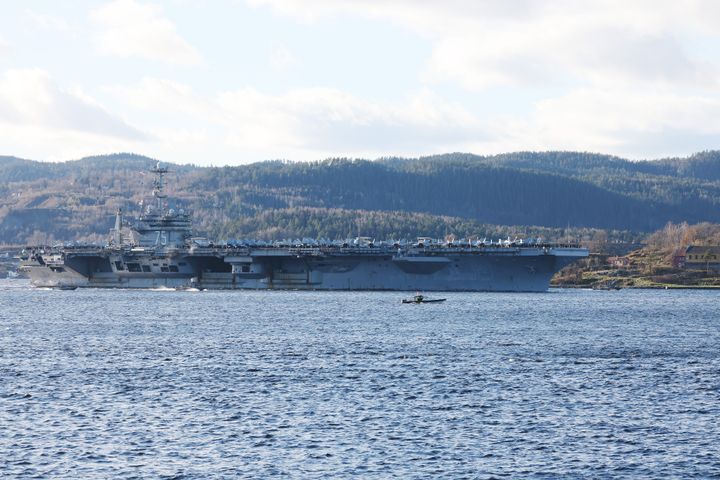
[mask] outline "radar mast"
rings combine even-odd
[[[153,181],[153,190],[152,194],[157,200],[157,208],[158,212],[164,212],[164,204],[163,206],[164,199],[168,197],[164,192],[164,174],[168,173],[168,169],[164,167],[161,167],[159,160],[155,165],[156,166],[149,171],[155,174],[155,178]]]

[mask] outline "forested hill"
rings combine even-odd
[[[415,159],[385,158],[374,161],[337,159],[306,163],[271,161],[235,167],[209,168],[169,164],[168,188],[178,207],[194,210],[199,229],[224,238],[286,236],[313,236],[340,237],[360,235],[380,236],[505,233],[492,225],[536,226],[563,229],[567,227],[653,231],[669,222],[720,222],[720,152],[710,151],[679,159],[632,162],[617,157],[577,152],[523,152],[484,157],[457,153]],[[146,170],[156,163],[153,159],[133,154],[115,154],[59,163],[42,163],[10,157],[0,157],[0,243],[25,243],[45,240],[104,239],[114,210],[121,205],[130,213],[137,212],[137,203],[150,188]]]

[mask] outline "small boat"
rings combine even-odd
[[[428,299],[421,295],[416,295],[411,299],[403,299],[402,302],[404,304],[409,304],[430,303],[438,303],[446,301],[446,298],[438,299]]]
[[[177,291],[200,291],[205,290],[205,289],[199,286],[197,277],[192,277],[188,283],[186,284],[180,285],[175,287],[176,292]]]
[[[204,290],[198,287],[183,285],[176,287],[175,288],[176,291],[181,291],[198,292]]]

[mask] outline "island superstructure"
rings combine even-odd
[[[192,235],[192,218],[186,211],[168,208],[164,188],[164,176],[168,170],[158,164],[151,171],[154,175],[152,198],[141,203],[141,213],[135,223],[127,223],[121,210],[117,211],[107,245],[61,245],[52,247],[30,246],[21,253],[21,268],[37,287],[73,288],[78,287],[120,288],[196,287],[210,289],[261,289],[459,291],[546,291],[553,274],[575,260],[588,256],[588,250],[575,245],[550,244],[537,241],[440,241],[421,237],[412,242],[376,241],[366,237],[340,241],[318,241],[309,239],[271,242],[249,241],[216,244]]]

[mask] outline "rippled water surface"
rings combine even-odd
[[[235,478],[568,478],[706,478],[720,475],[720,291],[556,291],[545,294],[443,294],[445,304],[401,305],[402,293],[105,291],[101,290],[54,291],[31,289],[19,281],[0,281],[0,476],[55,478]]]

